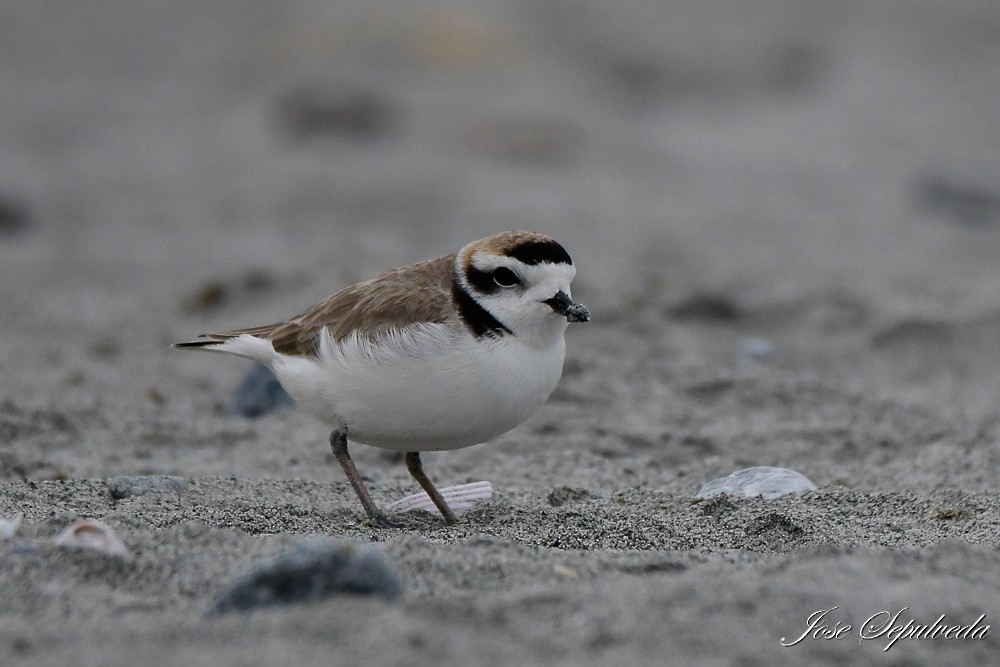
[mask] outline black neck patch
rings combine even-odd
[[[452,289],[453,300],[463,321],[477,339],[482,337],[499,338],[505,335],[513,335],[512,331],[499,321],[483,307],[456,281]]]
[[[564,248],[553,239],[541,241],[528,241],[512,248],[507,255],[520,261],[527,265],[536,265],[543,262],[573,264],[572,259]]]

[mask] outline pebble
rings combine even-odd
[[[315,86],[300,88],[289,93],[280,99],[277,108],[277,117],[287,135],[297,140],[307,140],[326,135],[335,135],[351,137],[357,139],[372,139],[384,134],[390,129],[396,114],[392,105],[375,92],[344,87],[326,87]]]
[[[773,342],[767,338],[757,337],[748,337],[741,341],[738,348],[737,359],[741,365],[746,365],[753,362],[760,363],[765,363],[771,361],[775,354],[775,346]]]
[[[255,364],[237,389],[231,402],[226,406],[228,414],[250,418],[260,417],[284,406],[294,404],[294,400],[285,390],[269,368],[261,364]]]
[[[248,611],[255,608],[318,601],[337,594],[374,595],[392,601],[402,594],[402,584],[394,566],[381,550],[374,545],[320,538],[313,538],[303,542],[291,551],[268,563],[263,564],[241,577],[215,601],[208,614],[217,615],[237,611]]]
[[[1000,194],[973,183],[943,174],[935,174],[926,176],[915,184],[917,202],[921,207],[932,213],[970,227],[978,227],[995,226],[1000,220]]]
[[[215,309],[224,304],[231,297],[231,289],[221,281],[209,281],[200,286],[196,291],[182,300],[181,307],[187,312],[203,312]]]
[[[578,127],[567,119],[553,118],[512,118],[483,120],[473,123],[466,127],[463,139],[466,148],[473,154],[511,162],[554,165],[567,163],[573,159],[583,143],[583,133]]]
[[[731,323],[744,319],[745,313],[742,307],[727,295],[708,292],[697,292],[688,296],[668,309],[668,315],[675,319],[722,323]]]
[[[761,466],[742,469],[724,477],[712,480],[702,485],[697,495],[698,498],[709,498],[722,494],[748,498],[759,496],[768,500],[792,493],[800,493],[817,490],[816,485],[800,473],[782,468]]]
[[[17,235],[27,230],[30,222],[30,217],[26,208],[22,203],[12,198],[4,196],[0,196],[0,237]]]
[[[106,484],[112,497],[117,500],[152,493],[161,493],[165,492],[179,494],[187,488],[187,483],[184,478],[164,475],[150,475],[146,476],[117,476],[107,480]]]
[[[12,539],[23,522],[23,513],[20,512],[9,518],[0,518],[0,540]]]

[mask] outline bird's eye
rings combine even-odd
[[[501,287],[512,287],[518,284],[520,281],[519,277],[511,270],[505,267],[500,267],[493,271],[493,279],[496,284]]]

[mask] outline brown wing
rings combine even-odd
[[[207,338],[218,341],[246,334],[271,340],[276,351],[283,354],[309,356],[316,355],[320,332],[325,326],[334,340],[342,340],[353,332],[369,337],[415,323],[443,323],[454,317],[452,302],[452,289],[455,254],[406,266],[349,286],[286,322],[208,334]]]

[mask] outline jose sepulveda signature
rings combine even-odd
[[[821,609],[809,615],[806,620],[806,627],[798,636],[790,638],[782,637],[779,642],[786,647],[794,646],[807,639],[820,640],[841,640],[856,634],[861,646],[865,641],[880,639],[884,641],[883,651],[888,651],[899,639],[938,639],[979,640],[987,638],[991,626],[985,623],[986,614],[982,614],[971,623],[964,624],[949,620],[945,614],[941,614],[931,623],[921,623],[908,613],[909,607],[904,607],[894,613],[887,610],[880,611],[870,616],[856,629],[852,625],[834,617],[834,613],[840,606],[835,606],[828,609]]]

